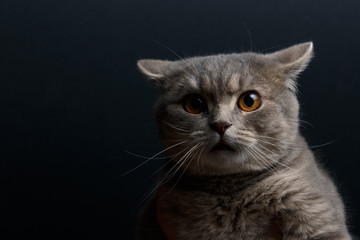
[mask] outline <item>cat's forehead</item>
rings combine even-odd
[[[265,64],[261,59],[253,57],[249,54],[233,54],[229,55],[221,55],[189,59],[184,62],[184,66],[182,69],[182,74],[178,74],[178,79],[174,79],[174,85],[180,85],[183,90],[188,91],[200,92],[209,95],[229,95],[234,94],[242,90],[253,88],[257,85],[257,87],[261,87]],[[261,64],[261,71],[255,68],[260,68]]]

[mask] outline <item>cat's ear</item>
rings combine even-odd
[[[275,61],[279,63],[279,69],[281,72],[288,80],[289,87],[294,88],[296,85],[295,80],[299,73],[301,73],[308,65],[313,55],[313,42],[308,42],[306,43],[298,44],[288,48],[278,51],[274,53],[268,54],[266,56]]]
[[[289,78],[290,77],[295,76],[304,70],[307,66],[311,59],[313,55],[313,42],[308,42],[306,43],[298,44],[288,48],[266,55],[279,63],[280,63],[281,67],[285,74],[290,74]]]
[[[164,79],[171,66],[173,62],[164,60],[143,59],[137,62],[137,65],[139,69],[149,81],[150,83],[156,87],[162,87],[160,86],[164,84]]]

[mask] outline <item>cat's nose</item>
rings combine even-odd
[[[225,132],[232,124],[227,122],[222,121],[220,122],[216,122],[211,124],[211,127],[215,130],[221,135],[223,135]]]

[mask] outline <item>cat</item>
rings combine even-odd
[[[227,54],[188,58],[175,61],[149,60],[138,60],[138,67],[152,85],[159,90],[159,97],[154,108],[159,127],[159,136],[169,158],[164,164],[157,191],[149,202],[141,217],[136,239],[217,240],[284,239],[288,240],[309,239],[351,239],[346,223],[343,203],[334,183],[321,165],[314,157],[306,142],[299,132],[299,104],[297,100],[297,77],[307,66],[313,55],[313,42],[307,42],[268,54],[253,53]]]

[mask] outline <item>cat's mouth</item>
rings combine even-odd
[[[211,150],[211,152],[224,151],[228,151],[235,152],[235,149],[233,148],[224,141],[222,139],[219,143],[214,146]]]

